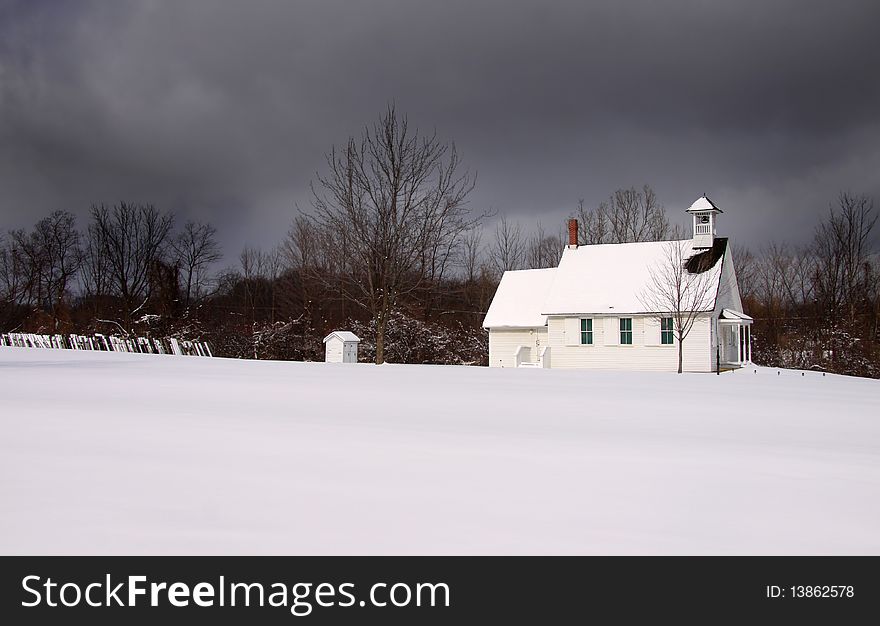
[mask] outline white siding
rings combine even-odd
[[[659,317],[646,317],[643,321],[644,326],[643,331],[644,345],[649,346],[661,346],[661,323]]]
[[[489,367],[515,367],[515,352],[520,345],[530,347],[526,360],[536,362],[538,357],[538,348],[547,345],[547,327],[539,328],[516,328],[489,329]],[[565,334],[560,329],[560,335]],[[556,352],[554,348],[551,352]]]
[[[710,342],[710,352],[711,368],[715,370],[717,358],[716,344],[719,331],[718,319],[722,310],[727,308],[742,312],[742,303],[738,287],[738,283],[735,273],[731,250],[729,242],[722,261],[722,271],[719,284],[719,290],[716,300],[712,323]],[[727,339],[722,335],[721,342]]]
[[[566,317],[550,317],[548,321],[548,338],[551,348],[553,368],[578,368],[671,371],[677,371],[678,348],[677,342],[672,345],[660,345],[658,321],[647,316],[631,315],[633,334],[633,345],[619,345],[619,322],[617,317],[593,317],[593,345],[566,345],[565,334]],[[698,318],[684,343],[683,366],[684,371],[699,372],[712,372],[710,334],[711,316],[707,314]],[[649,337],[644,336],[646,332],[650,333]],[[653,337],[655,331],[658,337]]]
[[[343,341],[335,336],[329,339],[325,344],[325,361],[330,362],[339,363],[343,362]]]
[[[576,345],[580,344],[580,318],[565,318],[564,335],[565,345]]]
[[[617,346],[620,340],[619,329],[619,318],[615,317],[595,318],[593,322],[595,329],[600,325],[602,329],[601,336],[601,341],[597,341],[594,335],[594,345]]]

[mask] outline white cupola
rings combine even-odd
[[[722,212],[704,194],[694,202],[686,212],[690,213],[693,217],[693,246],[695,249],[712,248],[716,231],[716,216]]]

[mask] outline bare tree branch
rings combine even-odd
[[[654,267],[650,268],[651,278],[649,286],[639,297],[647,311],[657,314],[658,319],[671,317],[673,321],[673,333],[678,343],[678,372],[682,373],[683,361],[683,344],[699,316],[711,311],[714,307],[717,290],[714,286],[719,282],[720,261],[708,270],[696,273],[689,272],[686,266],[689,259],[695,255],[690,240],[665,242],[662,258]]]

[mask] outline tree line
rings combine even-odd
[[[209,342],[217,355],[244,358],[321,360],[323,335],[336,328],[350,328],[363,337],[362,352],[374,361],[487,364],[488,345],[480,325],[504,270],[555,267],[565,246],[564,225],[525,224],[503,216],[487,226],[494,213],[472,209],[468,201],[477,177],[464,167],[454,144],[416,130],[391,106],[374,125],[328,153],[323,171],[313,180],[311,207],[292,216],[290,230],[271,251],[247,247],[231,259],[222,253],[214,225],[193,220],[180,224],[173,214],[150,204],[124,203],[91,206],[87,223],[80,228],[73,213],[57,210],[28,229],[8,232],[0,238],[0,329],[6,332],[152,334]],[[735,245],[733,253],[746,312],[755,317],[753,349],[757,363],[813,368],[880,377],[878,266],[873,199],[844,192],[830,207],[808,246],[774,243],[757,250]],[[594,207],[579,201],[571,213],[579,222],[579,241],[583,245],[689,238],[670,219],[652,187],[647,185],[616,190]]]
[[[877,215],[872,197],[843,191],[829,206],[827,214],[816,227],[811,241],[804,245],[794,245],[784,242],[773,242],[756,251],[737,245],[732,249],[745,310],[756,319],[753,331],[754,358],[757,362],[787,367],[814,368],[862,376],[880,377],[880,252],[877,245]]]

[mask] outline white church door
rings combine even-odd
[[[738,333],[739,327],[735,325],[726,325],[722,327],[722,336],[723,340],[722,347],[722,363],[730,364],[739,362],[738,345]]]

